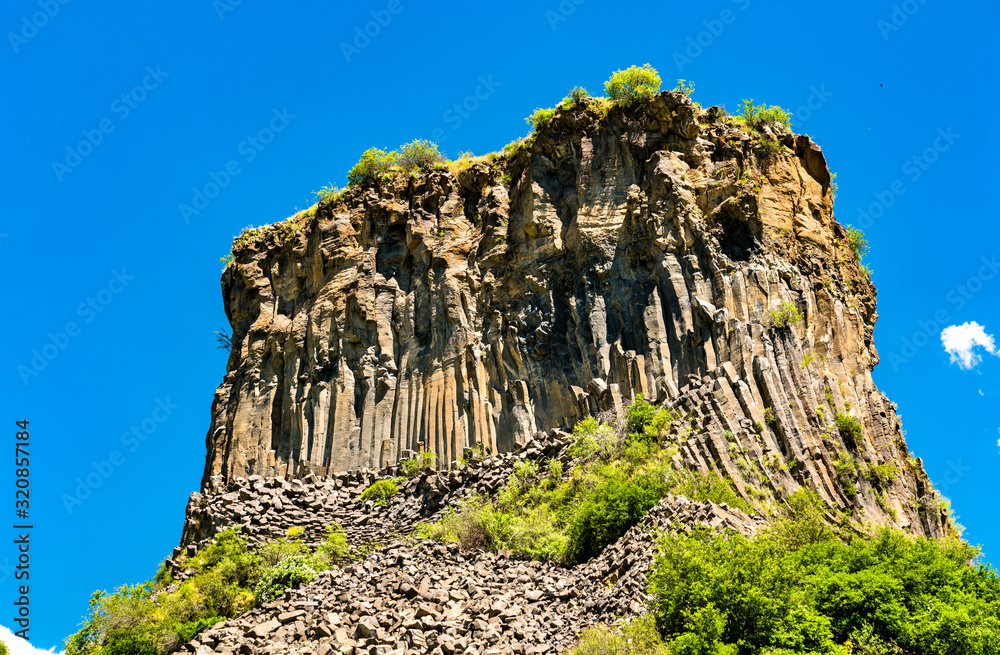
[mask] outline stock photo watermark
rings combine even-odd
[[[213,0],[213,6],[220,21],[224,21],[227,14],[235,11],[238,6],[241,5],[243,0]]]
[[[72,340],[81,334],[83,326],[75,321],[69,321],[59,331],[47,333],[47,340],[45,344],[31,351],[31,357],[28,364],[18,364],[17,371],[25,387],[68,347]],[[135,276],[129,275],[123,269],[111,271],[111,277],[106,285],[93,296],[89,296],[76,306],[76,313],[83,321],[83,325],[93,322],[104,309],[113,302],[114,298],[125,290],[130,282],[136,280]]]
[[[67,513],[71,514],[112,476],[114,472],[127,462],[126,453],[134,453],[153,435],[163,423],[179,409],[179,405],[174,404],[168,399],[156,399],[154,408],[149,415],[120,435],[119,442],[123,448],[110,451],[107,456],[99,461],[92,461],[90,469],[84,476],[75,478],[75,486],[72,493],[63,493],[61,499]]]
[[[394,17],[402,13],[404,8],[401,0],[390,0],[384,9],[374,10],[370,12],[372,20],[365,22],[363,26],[356,26],[351,42],[343,41],[338,45],[345,59],[348,64],[377,38],[382,34],[383,30],[390,25]]]
[[[905,0],[904,2],[892,5],[892,10],[887,20],[885,19],[879,19],[876,24],[882,36],[884,41],[888,41],[891,34],[900,30],[909,20],[928,0]]]
[[[549,24],[551,29],[555,31],[560,23],[567,21],[569,17],[575,13],[576,9],[587,0],[562,0],[558,5],[555,10],[550,9],[546,11],[544,15]]]
[[[953,127],[939,128],[936,137],[930,146],[908,160],[903,165],[901,171],[911,183],[916,183],[962,135],[953,132]],[[874,192],[874,201],[864,208],[860,208],[857,221],[859,226],[863,228],[871,227],[875,220],[883,216],[889,208],[893,206],[898,198],[904,195],[909,190],[903,179],[899,178],[894,181],[884,190]]]
[[[197,216],[209,206],[210,202],[219,196],[232,182],[244,170],[239,159],[232,159],[217,171],[209,171],[208,175],[209,181],[203,185],[192,189],[192,197],[190,203],[182,203],[177,207],[185,224],[190,224],[191,218]],[[277,135],[284,131],[296,115],[289,113],[287,107],[280,110],[276,108],[272,110],[272,116],[267,125],[255,134],[248,137],[236,147],[237,154],[241,156],[244,163],[249,164],[272,143]]]
[[[7,37],[15,55],[20,53],[21,49],[37,36],[42,29],[48,25],[50,21],[60,13],[62,6],[68,5],[71,0],[39,0],[38,6],[41,10],[28,15],[22,16],[20,28],[17,32],[8,32]]]
[[[829,99],[833,97],[834,93],[826,90],[825,84],[821,84],[818,88],[814,85],[810,87],[810,94],[803,105],[801,105],[794,110],[792,114],[797,125],[800,125],[810,120],[816,112],[824,106]]]
[[[443,113],[442,118],[450,127],[452,132],[458,130],[471,115],[480,108],[482,102],[490,98],[493,94],[496,88],[500,87],[501,83],[495,81],[491,73],[487,77],[479,76],[478,80],[479,84],[475,89],[473,93],[465,97],[461,103],[455,103]],[[434,129],[431,135],[433,141],[441,145],[447,140],[448,135],[445,129],[440,127]]]
[[[903,338],[899,348],[888,355],[889,362],[894,372],[898,372],[900,367],[910,362],[927,345],[938,342],[940,333],[952,323],[953,317],[952,311],[959,312],[995,278],[1000,270],[1000,262],[995,254],[989,258],[981,258],[981,265],[975,274],[953,288],[945,295],[945,302],[954,309],[940,308],[931,319],[918,321],[917,328],[911,335]]]
[[[116,121],[108,116],[99,121],[95,128],[82,130],[83,139],[73,145],[66,146],[66,154],[62,161],[52,161],[52,168],[58,181],[62,182],[66,175],[76,170],[117,127]],[[122,94],[111,103],[110,110],[116,116],[119,123],[127,120],[134,110],[149,97],[149,93],[156,89],[169,74],[160,70],[160,64],[154,68],[149,66],[145,68],[146,74],[139,83],[127,92]]]
[[[728,26],[734,24],[738,16],[733,10],[728,8],[721,11],[717,18],[705,20],[701,23],[705,29],[698,32],[693,36],[688,36],[684,52],[674,51],[671,55],[679,73],[683,72],[685,66],[691,64],[704,53],[706,49],[711,47],[724,32]],[[741,11],[745,11],[751,5],[751,0],[731,0]]]

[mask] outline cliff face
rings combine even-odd
[[[510,452],[542,432],[568,428],[585,415],[619,409],[636,395],[677,409],[683,418],[670,428],[682,446],[676,465],[730,476],[741,494],[759,503],[776,502],[801,485],[815,488],[832,507],[856,507],[866,521],[897,524],[919,534],[938,535],[948,528],[919,460],[909,457],[894,407],[872,383],[875,293],[834,218],[830,177],[823,154],[806,136],[776,135],[782,146],[767,154],[761,147],[769,135],[750,134],[724,121],[717,110],[702,111],[683,95],[664,92],[642,107],[601,113],[590,106],[559,112],[529,143],[494,161],[482,160],[456,174],[440,171],[382,181],[377,188],[353,189],[338,203],[320,206],[243,242],[221,280],[234,340],[227,373],[213,404],[204,487],[214,475],[230,481],[253,474],[290,477],[387,466],[409,451],[433,450],[443,465],[461,457],[465,447],[482,445],[489,452]],[[845,439],[833,421],[836,412],[854,416],[864,428],[860,439]],[[803,318],[783,328],[774,316],[788,302]],[[880,464],[890,468],[892,480],[868,478],[864,472]]]

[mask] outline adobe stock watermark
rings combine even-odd
[[[880,32],[884,41],[888,41],[891,34],[900,30],[909,20],[920,9],[922,5],[926,4],[927,0],[905,0],[901,3],[892,5],[892,10],[888,19],[879,19],[876,25]]]
[[[954,133],[953,129],[950,125],[948,128],[938,128],[938,134],[931,146],[906,161],[902,167],[902,172],[911,183],[916,183],[938,160],[942,154],[951,148],[962,135]],[[906,193],[908,189],[903,179],[897,179],[891,183],[887,189],[874,192],[874,201],[865,208],[860,208],[857,223],[862,228],[870,227],[874,221],[884,215],[889,208],[894,205],[897,199]]]
[[[156,399],[154,408],[150,414],[136,425],[132,425],[129,429],[121,434],[119,441],[123,450],[116,449],[109,452],[106,458],[91,462],[90,470],[83,476],[75,478],[75,486],[72,493],[63,493],[61,499],[68,514],[70,514],[86,500],[111,477],[115,471],[127,462],[126,452],[133,453],[155,433],[160,425],[166,421],[180,407],[170,402],[169,397],[165,399]]]
[[[888,357],[894,372],[898,372],[900,367],[910,362],[923,348],[932,343],[937,343],[942,330],[953,322],[953,314],[946,308],[940,308],[931,319],[918,321],[918,329],[903,339],[898,351],[891,352]],[[945,295],[945,301],[956,312],[960,311],[1000,273],[1000,262],[996,254],[989,258],[983,257],[979,268],[975,274],[962,283],[957,285]]]
[[[717,18],[703,21],[704,30],[700,31],[695,35],[687,38],[687,44],[683,52],[673,51],[672,58],[679,73],[683,73],[684,67],[692,63],[703,54],[706,49],[712,46],[723,33],[727,27],[736,21],[737,15],[733,10],[728,8],[721,11]],[[737,5],[740,11],[745,11],[751,5],[751,0],[730,0],[733,4]]]
[[[832,96],[833,98],[834,93],[826,90],[825,83],[819,85],[818,89],[814,84],[810,88],[810,94],[807,98],[804,104],[798,107],[792,112],[792,116],[795,123],[799,125],[809,121],[817,111],[823,107]]]
[[[68,347],[72,340],[81,334],[82,325],[74,321],[68,321],[59,332],[48,332],[46,344],[32,350],[28,364],[18,364],[17,371],[25,387]],[[123,269],[111,271],[111,277],[106,285],[96,293],[77,305],[76,313],[83,321],[83,325],[93,322],[104,309],[113,302],[114,298],[125,290],[131,281],[136,280],[135,276],[130,275]]]
[[[219,196],[243,170],[239,159],[231,159],[218,171],[208,172],[209,181],[202,186],[192,188],[192,197],[190,203],[182,203],[177,207],[185,224],[190,224],[191,218],[197,216],[209,206],[210,202]],[[249,164],[272,143],[277,135],[284,131],[296,115],[289,113],[286,107],[280,110],[276,108],[272,109],[272,116],[267,125],[245,139],[236,147],[236,151],[241,157],[244,164]]]
[[[116,122],[108,116],[99,121],[95,128],[82,130],[83,139],[76,144],[67,146],[65,156],[62,161],[52,161],[52,168],[58,181],[62,182],[67,174],[72,172],[103,143],[106,136],[111,134],[117,127]],[[146,73],[140,82],[129,91],[122,94],[111,103],[109,110],[116,115],[118,122],[125,121],[139,105],[147,99],[150,92],[156,89],[169,74],[160,70],[160,64],[154,68],[149,66],[145,68]]]
[[[60,13],[61,7],[67,5],[72,0],[39,0],[37,4],[40,10],[29,15],[22,16],[19,32],[8,32],[7,37],[15,55],[20,53],[22,47],[26,45],[39,34],[39,31],[49,24],[50,20]]]
[[[227,14],[233,12],[240,4],[241,6],[243,0],[213,0],[213,7],[217,14],[218,18],[221,22],[225,20]]]
[[[468,95],[459,103],[454,104],[442,114],[442,118],[450,127],[452,132],[458,130],[462,125],[474,112],[478,110],[483,102],[492,96],[494,92],[502,84],[494,81],[492,73],[485,77],[479,76],[477,85],[472,94]],[[440,145],[444,144],[449,135],[444,128],[438,127],[431,133],[431,140]]]
[[[938,481],[934,481],[935,487],[938,492],[943,495],[947,495],[952,487],[956,485],[964,478],[966,473],[972,470],[972,467],[963,465],[960,459],[956,461],[948,460],[947,463],[948,468],[942,479],[944,483],[940,485]]]
[[[382,34],[383,30],[389,26],[395,16],[399,15],[404,9],[401,0],[390,0],[384,9],[374,10],[370,12],[372,20],[365,22],[363,26],[356,26],[352,42],[342,41],[339,45],[345,60],[348,64],[377,38]]]
[[[587,0],[562,0],[558,5],[555,10],[550,9],[546,11],[544,15],[549,24],[551,29],[555,31],[560,23],[567,21],[570,16],[575,13],[576,9]]]

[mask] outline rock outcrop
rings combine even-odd
[[[879,357],[871,339],[876,318],[875,291],[834,217],[830,175],[822,151],[805,136],[741,131],[714,108],[703,111],[682,94],[661,93],[649,102],[602,113],[588,104],[560,111],[529,140],[498,159],[480,161],[456,173],[442,170],[386,179],[242,239],[221,281],[234,341],[227,374],[213,404],[203,491],[256,476],[344,482],[340,472],[391,468],[406,451],[433,451],[444,468],[472,445],[494,454],[514,451],[554,429],[569,430],[579,418],[602,411],[618,411],[638,393],[683,415],[671,429],[682,442],[677,466],[727,475],[750,501],[779,502],[801,485],[816,489],[832,508],[856,508],[865,521],[899,525],[916,534],[939,535],[948,529],[919,460],[909,456],[894,406],[876,389],[870,374]],[[845,438],[833,420],[837,414],[854,417],[863,428],[860,438]],[[892,475],[873,483],[863,473],[882,464]],[[857,461],[855,473],[844,473],[844,461]]]

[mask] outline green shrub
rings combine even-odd
[[[884,464],[868,466],[867,476],[873,487],[879,492],[887,490],[894,480],[896,475],[896,470],[894,466],[888,462]]]
[[[855,256],[860,261],[863,256],[869,253],[870,247],[863,231],[853,226],[848,226],[848,244]]]
[[[682,79],[677,79],[678,85],[672,91],[682,93],[688,96],[692,95],[695,89],[695,84],[686,80]]]
[[[431,451],[423,451],[414,458],[402,461],[400,464],[400,471],[406,478],[411,478],[423,471],[433,470],[436,465],[437,457],[435,453]]]
[[[574,106],[584,104],[590,100],[590,95],[586,88],[575,86],[561,104],[564,109],[568,109]]]
[[[696,652],[797,653],[912,653],[916,655],[947,653],[996,653],[1000,647],[1000,579],[990,566],[974,564],[979,552],[958,540],[915,539],[888,528],[869,540],[858,538],[846,544],[829,533],[815,532],[813,524],[792,518],[778,529],[772,528],[751,539],[737,533],[714,533],[704,530],[664,537],[649,580],[656,625],[671,653],[686,651],[688,644],[707,639]],[[860,649],[844,646],[850,641]]]
[[[765,410],[764,416],[766,424],[774,428],[777,426],[777,419],[774,411],[772,407],[766,407]]]
[[[538,108],[529,116],[524,120],[536,130],[543,127],[555,116],[557,109],[555,108],[548,108],[546,109]]]
[[[374,183],[389,172],[396,166],[398,155],[396,151],[386,151],[376,148],[370,148],[363,153],[360,160],[348,173],[348,186],[363,186]]]
[[[610,425],[600,423],[592,417],[589,416],[577,422],[573,430],[573,440],[567,452],[574,459],[588,460],[596,457],[603,460],[608,460],[616,453],[620,445],[620,440],[614,429]]]
[[[418,171],[427,168],[432,168],[435,164],[444,162],[444,157],[440,152],[437,144],[427,140],[415,140],[400,147],[398,153],[398,165],[401,171],[406,172]]]
[[[399,489],[393,480],[383,479],[374,482],[361,493],[361,501],[373,501],[378,504],[385,505],[390,497],[399,493]]]
[[[752,509],[747,501],[738,495],[730,480],[711,473],[702,474],[694,473],[686,473],[678,476],[671,486],[671,493],[681,495],[698,502],[710,501],[719,504],[726,504],[749,513]]]
[[[100,655],[160,655],[161,651],[155,639],[147,630],[138,628],[112,629],[100,651]]]
[[[180,642],[187,643],[204,630],[212,626],[225,620],[225,617],[217,616],[212,617],[203,618],[183,624],[178,627],[177,634]]]
[[[9,650],[6,644],[2,641],[0,641],[0,655],[9,655]]]
[[[803,321],[803,316],[794,304],[789,302],[785,302],[780,305],[779,310],[771,310],[772,325],[779,329],[787,329],[792,325]]]
[[[313,192],[320,204],[332,205],[335,204],[341,200],[346,190],[340,188],[334,185],[328,185],[323,187],[318,191]]]
[[[659,476],[651,473],[630,478],[618,471],[610,474],[581,505],[568,532],[569,541],[566,552],[567,560],[574,563],[584,562],[598,554],[607,545],[615,541],[634,525],[661,499],[670,491],[669,485]]]
[[[791,128],[790,113],[777,106],[755,105],[753,99],[748,100],[742,99],[742,105],[741,118],[744,124],[751,129],[760,129],[764,126],[779,123],[783,132],[790,132]]]
[[[861,441],[863,436],[863,428],[860,422],[856,418],[844,413],[838,412],[835,417],[835,422],[846,445],[857,450],[858,445]]]
[[[588,628],[581,633],[578,644],[570,651],[568,655],[673,655],[662,642],[658,633],[652,616],[645,616],[630,620],[619,630],[613,630],[603,625]]]
[[[608,98],[617,103],[625,103],[641,98],[650,98],[659,91],[662,82],[658,72],[647,63],[642,67],[632,66],[627,69],[615,71],[605,85],[605,92]]]
[[[347,537],[347,533],[340,524],[332,524],[325,527],[326,534],[324,539],[317,548],[317,553],[324,562],[325,568],[330,566],[350,557],[350,548]]]
[[[285,590],[311,581],[317,573],[308,557],[301,555],[293,555],[283,559],[276,564],[265,569],[255,587],[255,605],[259,606],[280,596]]]
[[[275,566],[283,560],[296,556],[304,556],[309,554],[309,547],[304,543],[298,540],[284,538],[280,538],[263,544],[259,549],[259,555],[262,568],[269,568]]]

